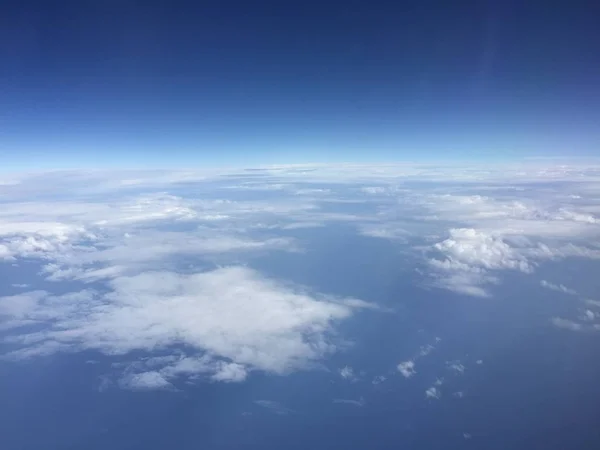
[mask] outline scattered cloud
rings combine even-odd
[[[453,396],[457,398],[463,398],[465,394],[464,393],[463,391],[458,391],[453,393]]]
[[[397,367],[398,371],[406,378],[409,378],[416,374],[415,365],[414,361],[413,360],[410,360],[399,363]]]
[[[557,317],[551,319],[552,324],[556,327],[573,331],[583,331],[584,327],[583,325],[574,321],[568,319]]]
[[[585,303],[591,306],[598,307],[600,307],[600,301],[591,299],[584,299]]]
[[[257,405],[269,410],[274,413],[278,415],[286,415],[295,413],[295,411],[284,406],[280,403],[275,401],[267,400],[257,400],[253,402]]]
[[[477,360],[476,363],[477,365],[481,365],[483,364],[483,360],[481,359]]]
[[[338,371],[341,377],[346,380],[351,381],[355,381],[357,380],[357,376],[355,374],[353,369],[349,366],[345,366]]]
[[[377,385],[385,381],[386,381],[387,377],[383,375],[378,375],[373,378],[372,383],[373,385]]]
[[[541,280],[540,285],[545,288],[556,291],[571,295],[578,295],[577,291],[574,290],[567,287],[562,284],[554,284],[545,280]]]
[[[136,390],[152,390],[173,388],[170,382],[165,379],[159,372],[151,371],[150,372],[146,372],[128,375],[120,380],[120,386],[127,389]]]
[[[433,399],[438,399],[441,397],[441,393],[437,387],[433,386],[432,386],[425,391],[425,394],[426,398]]]
[[[448,369],[458,374],[463,374],[466,368],[460,361],[449,361],[446,363]]]
[[[359,407],[363,407],[366,403],[364,398],[362,396],[359,400],[345,399],[335,399],[334,398],[333,403],[342,404],[346,404],[355,406]]]
[[[597,315],[596,313],[588,309],[582,312],[582,320],[588,321],[592,321],[596,319]]]

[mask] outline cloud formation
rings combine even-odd
[[[400,363],[397,365],[397,369],[405,378],[409,378],[416,374],[415,366],[415,362],[413,360],[409,360]]]
[[[12,357],[28,357],[38,354],[93,349],[111,355],[140,351],[151,352],[182,348],[184,352],[202,352],[208,359],[181,359],[160,373],[162,377],[185,372],[208,373],[214,381],[242,381],[252,369],[281,374],[305,368],[337,349],[329,335],[335,323],[348,317],[368,304],[356,300],[310,295],[261,276],[256,272],[246,267],[226,267],[209,272],[186,274],[167,272],[149,272],[127,277],[118,277],[110,281],[111,292],[101,293],[90,290],[56,296],[40,290],[0,299],[0,314],[5,317],[13,332],[12,343],[19,348],[12,353]],[[24,332],[21,326],[37,323],[41,331]],[[141,384],[151,379],[148,375],[128,382]]]

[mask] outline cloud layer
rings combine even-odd
[[[281,374],[304,368],[337,349],[329,335],[335,322],[348,318],[354,311],[368,305],[354,299],[348,300],[311,295],[262,277],[256,272],[246,267],[225,267],[213,271],[186,275],[169,272],[148,272],[133,276],[113,278],[109,284],[111,290],[104,294],[92,291],[56,296],[40,291],[0,298],[0,313],[5,319],[5,327],[13,328],[12,344],[22,347],[12,353],[12,357],[25,357],[53,352],[92,349],[108,354],[124,354],[135,351],[168,351],[179,347],[187,355],[208,355],[209,359],[191,360],[183,357],[166,372],[159,373],[163,379],[175,373],[185,373],[187,368],[196,373],[209,372],[213,380],[241,381],[249,370],[258,370]],[[149,373],[129,380],[128,384],[163,383],[157,375]],[[44,327],[41,331],[18,333],[25,326],[32,323]]]

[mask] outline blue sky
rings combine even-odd
[[[302,162],[432,160],[497,160],[536,156],[596,156],[600,140],[600,107],[599,66],[600,38],[591,9],[582,1],[550,7],[544,2],[378,2],[240,2],[147,2],[3,2],[1,7],[0,56],[0,154],[5,168],[235,165]]]

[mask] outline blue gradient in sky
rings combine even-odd
[[[489,160],[547,156],[595,156],[600,153],[600,34],[591,2],[570,3],[477,1],[440,2],[287,2],[277,1],[163,2],[99,1],[27,2],[5,1],[0,6],[0,155],[4,169],[87,166],[147,166],[232,165],[326,161]]]

